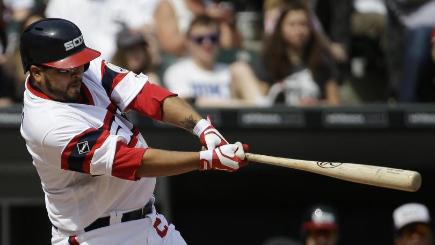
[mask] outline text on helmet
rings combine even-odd
[[[76,47],[81,45],[84,42],[83,37],[81,34],[79,37],[75,38],[72,40],[64,43],[65,50],[68,51]]]

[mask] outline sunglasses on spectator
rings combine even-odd
[[[190,38],[193,42],[199,45],[202,45],[207,41],[212,44],[217,44],[219,41],[219,34],[217,33],[211,33],[213,34],[204,35],[200,35],[194,36],[193,34]]]

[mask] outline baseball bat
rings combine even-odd
[[[418,191],[421,185],[421,176],[418,172],[414,171],[393,168],[353,163],[328,162],[324,162],[286,158],[256,154],[252,153],[246,153],[246,158],[250,161],[289,168],[301,170],[323,175],[339,179],[357,183],[393,189],[412,192]]]

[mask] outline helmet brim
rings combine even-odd
[[[335,230],[337,229],[337,225],[334,223],[319,223],[309,222],[305,222],[303,225],[303,229],[306,230]]]
[[[46,63],[43,64],[43,65],[55,68],[62,69],[71,69],[88,63],[94,59],[100,56],[101,54],[100,52],[93,49],[87,47],[82,50],[81,51],[74,54],[63,59]]]

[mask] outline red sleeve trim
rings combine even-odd
[[[162,102],[167,98],[172,96],[176,96],[178,95],[169,91],[164,88],[154,84],[147,82],[142,89],[130,104],[127,108],[132,109],[140,113],[157,120],[162,120]]]
[[[112,175],[119,178],[129,180],[137,180],[141,178],[136,177],[136,172],[142,163],[142,159],[144,154],[147,149],[143,148],[134,148],[128,147],[125,143],[118,141],[112,168]]]
[[[128,144],[129,147],[135,147],[139,139],[138,139],[140,131],[139,131],[137,127],[133,127],[132,129],[133,135],[132,135],[129,143]]]

